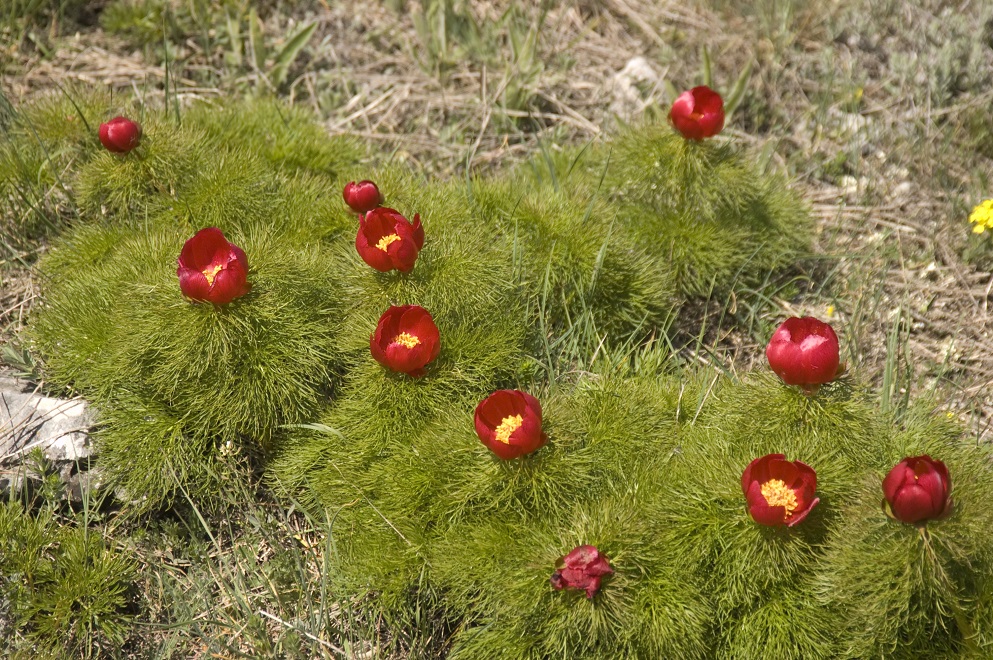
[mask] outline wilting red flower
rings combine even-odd
[[[576,548],[556,562],[557,569],[550,578],[551,586],[557,590],[568,588],[586,591],[587,599],[591,599],[600,589],[602,577],[613,573],[607,557],[601,554],[595,546],[589,545],[583,545]]]
[[[440,352],[440,337],[439,332],[429,312],[419,305],[391,306],[381,317],[375,332],[370,339],[370,349],[373,356],[379,363],[393,371],[407,374],[412,377],[420,377],[426,373],[425,366],[434,360]]]
[[[517,390],[498,390],[480,402],[476,407],[474,420],[476,431],[482,443],[501,459],[510,460],[535,451],[546,443],[548,437],[542,431],[542,411],[539,401],[528,393]]]
[[[742,476],[742,489],[747,501],[750,515],[755,522],[769,526],[792,526],[802,521],[820,499],[814,497],[816,489],[816,472],[801,461],[786,461],[784,454],[769,454],[753,460],[746,468]]]
[[[809,391],[815,390],[822,384],[829,382],[835,378],[839,369],[839,344],[837,336],[831,326],[813,317],[793,317],[786,320],[774,333],[767,347],[766,353],[771,368],[786,384],[800,386]]]
[[[360,224],[356,240],[356,248],[359,254],[367,264],[379,271],[385,272],[395,269],[405,273],[411,270],[424,243],[424,231],[420,221],[419,215],[415,215],[412,225],[402,214],[393,209],[379,206],[360,217]]]
[[[884,507],[889,515],[902,522],[910,523],[943,518],[950,513],[952,505],[950,494],[951,485],[949,473],[944,463],[927,455],[905,458],[892,468],[885,478],[882,485],[885,499]]]
[[[118,116],[100,125],[98,134],[101,142],[105,148],[114,153],[126,153],[138,146],[142,133],[141,126],[136,122],[122,116]]]
[[[209,227],[201,230],[185,243],[179,256],[177,273],[182,293],[193,300],[210,302],[216,305],[223,305],[249,292],[252,285],[247,282],[248,266],[247,257],[241,248],[227,241],[221,230],[215,227]]]
[[[706,86],[698,86],[681,94],[672,105],[669,115],[670,121],[676,130],[686,139],[699,140],[717,135],[723,129],[725,118],[723,100],[719,94]]]
[[[356,213],[363,214],[376,208],[382,204],[384,200],[382,195],[374,182],[368,180],[364,180],[357,183],[353,181],[346,184],[343,190],[343,198],[347,205]]]

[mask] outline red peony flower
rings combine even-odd
[[[885,478],[882,485],[885,499],[884,508],[890,516],[902,522],[911,523],[943,518],[950,514],[952,505],[950,494],[951,485],[949,473],[944,463],[927,455],[905,458],[892,468]]]
[[[246,255],[239,247],[229,242],[218,228],[209,227],[201,230],[185,243],[179,256],[177,273],[182,293],[192,300],[210,302],[216,305],[223,305],[249,292],[252,285],[247,282],[248,264]]]
[[[357,183],[353,182],[347,183],[343,190],[343,198],[347,205],[356,213],[363,214],[376,208],[382,204],[384,200],[382,195],[374,182],[368,180],[364,180]]]
[[[136,122],[122,116],[118,116],[100,125],[98,134],[101,142],[105,148],[114,153],[126,153],[138,146],[142,135],[141,126]]]
[[[474,418],[476,431],[482,443],[501,459],[510,460],[535,451],[546,443],[547,437],[542,431],[542,412],[540,404],[536,398],[525,392],[517,390],[498,390],[483,400],[477,405]]]
[[[426,371],[424,367],[436,358],[440,351],[440,337],[439,332],[429,312],[420,306],[409,305],[405,306],[393,306],[382,315],[375,332],[370,339],[370,349],[373,356],[379,363],[393,371],[403,373],[416,378],[424,375]]]
[[[568,588],[586,591],[587,599],[591,599],[600,590],[602,577],[613,573],[607,557],[601,554],[595,546],[582,544],[556,562],[557,569],[550,578],[551,585],[556,591]]]
[[[816,472],[801,461],[786,461],[783,454],[770,454],[753,460],[746,468],[742,476],[742,490],[746,498],[750,515],[755,522],[769,526],[792,526],[802,521],[820,499],[814,497],[816,489]]]
[[[725,119],[723,101],[722,97],[716,92],[706,86],[699,86],[681,94],[672,105],[669,115],[669,120],[677,131],[686,139],[699,140],[717,135],[723,128]]]
[[[839,341],[831,326],[812,317],[793,317],[786,320],[774,333],[767,347],[767,356],[771,369],[787,384],[800,386],[809,391],[815,391],[822,384],[829,382],[835,378],[839,369]]]
[[[378,271],[386,272],[395,269],[405,273],[411,270],[424,243],[424,231],[420,221],[419,215],[415,215],[412,225],[405,217],[395,210],[379,206],[360,217],[360,225],[356,240],[356,248],[359,254],[366,263]]]

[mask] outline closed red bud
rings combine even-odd
[[[750,516],[757,523],[769,526],[792,526],[802,521],[819,501],[815,496],[817,479],[815,471],[801,461],[786,461],[784,454],[769,454],[753,460],[746,468],[742,476],[741,487],[746,498]]]
[[[583,545],[577,547],[563,557],[559,559],[556,565],[557,569],[550,578],[550,584],[555,590],[572,589],[585,591],[588,599],[592,599],[599,590],[604,576],[614,573],[607,557],[600,553],[596,547],[591,545]]]
[[[950,496],[951,485],[949,473],[944,463],[927,455],[905,458],[892,468],[883,481],[884,508],[890,516],[904,523],[917,523],[932,519],[945,518],[951,511],[952,502]]]
[[[477,405],[474,418],[476,432],[482,443],[501,459],[510,460],[534,452],[546,443],[548,437],[542,430],[542,411],[539,401],[528,393],[518,390],[498,390]]]
[[[141,126],[136,122],[122,116],[118,116],[100,125],[98,134],[101,142],[105,148],[114,153],[126,153],[138,146],[142,135]]]
[[[252,285],[247,282],[248,266],[247,257],[241,248],[229,242],[218,228],[210,227],[201,230],[185,243],[179,256],[177,273],[182,293],[191,299],[221,305],[228,303],[250,291]]]
[[[370,349],[374,359],[388,369],[414,377],[423,376],[426,372],[425,367],[440,354],[440,334],[429,312],[419,305],[391,306],[381,317],[374,334],[370,337]]]
[[[686,139],[699,140],[717,135],[723,129],[725,118],[723,100],[718,93],[706,86],[698,86],[681,94],[672,105],[669,115],[669,119],[675,129]]]
[[[785,321],[774,333],[767,347],[766,353],[770,367],[787,384],[800,386],[807,390],[816,390],[820,385],[831,381],[837,376],[839,368],[839,344],[837,336],[831,326],[812,317],[793,317]]]
[[[409,272],[413,268],[418,255],[424,244],[425,234],[418,215],[414,215],[413,224],[397,211],[390,208],[380,207],[372,210],[360,217],[359,229],[356,238],[356,248],[359,254],[366,263],[378,271],[385,272],[396,269],[402,272]]]
[[[384,200],[382,195],[374,182],[368,180],[364,180],[357,183],[353,182],[346,184],[343,190],[343,198],[347,205],[355,212],[361,214],[366,213],[376,208],[382,204]]]

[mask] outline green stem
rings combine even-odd
[[[924,543],[925,548],[937,569],[938,575],[943,587],[947,592],[952,613],[959,631],[962,637],[967,657],[980,657],[980,650],[976,641],[976,634],[963,609],[957,598],[957,591],[951,579],[946,572],[931,543],[930,535],[925,525],[919,525],[918,531]]]

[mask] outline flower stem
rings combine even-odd
[[[980,651],[976,641],[976,634],[963,609],[957,597],[957,590],[934,549],[926,525],[919,525],[918,531],[923,541],[925,548],[937,570],[938,577],[949,598],[949,602],[956,625],[962,637],[965,648],[965,657],[980,657]]]

